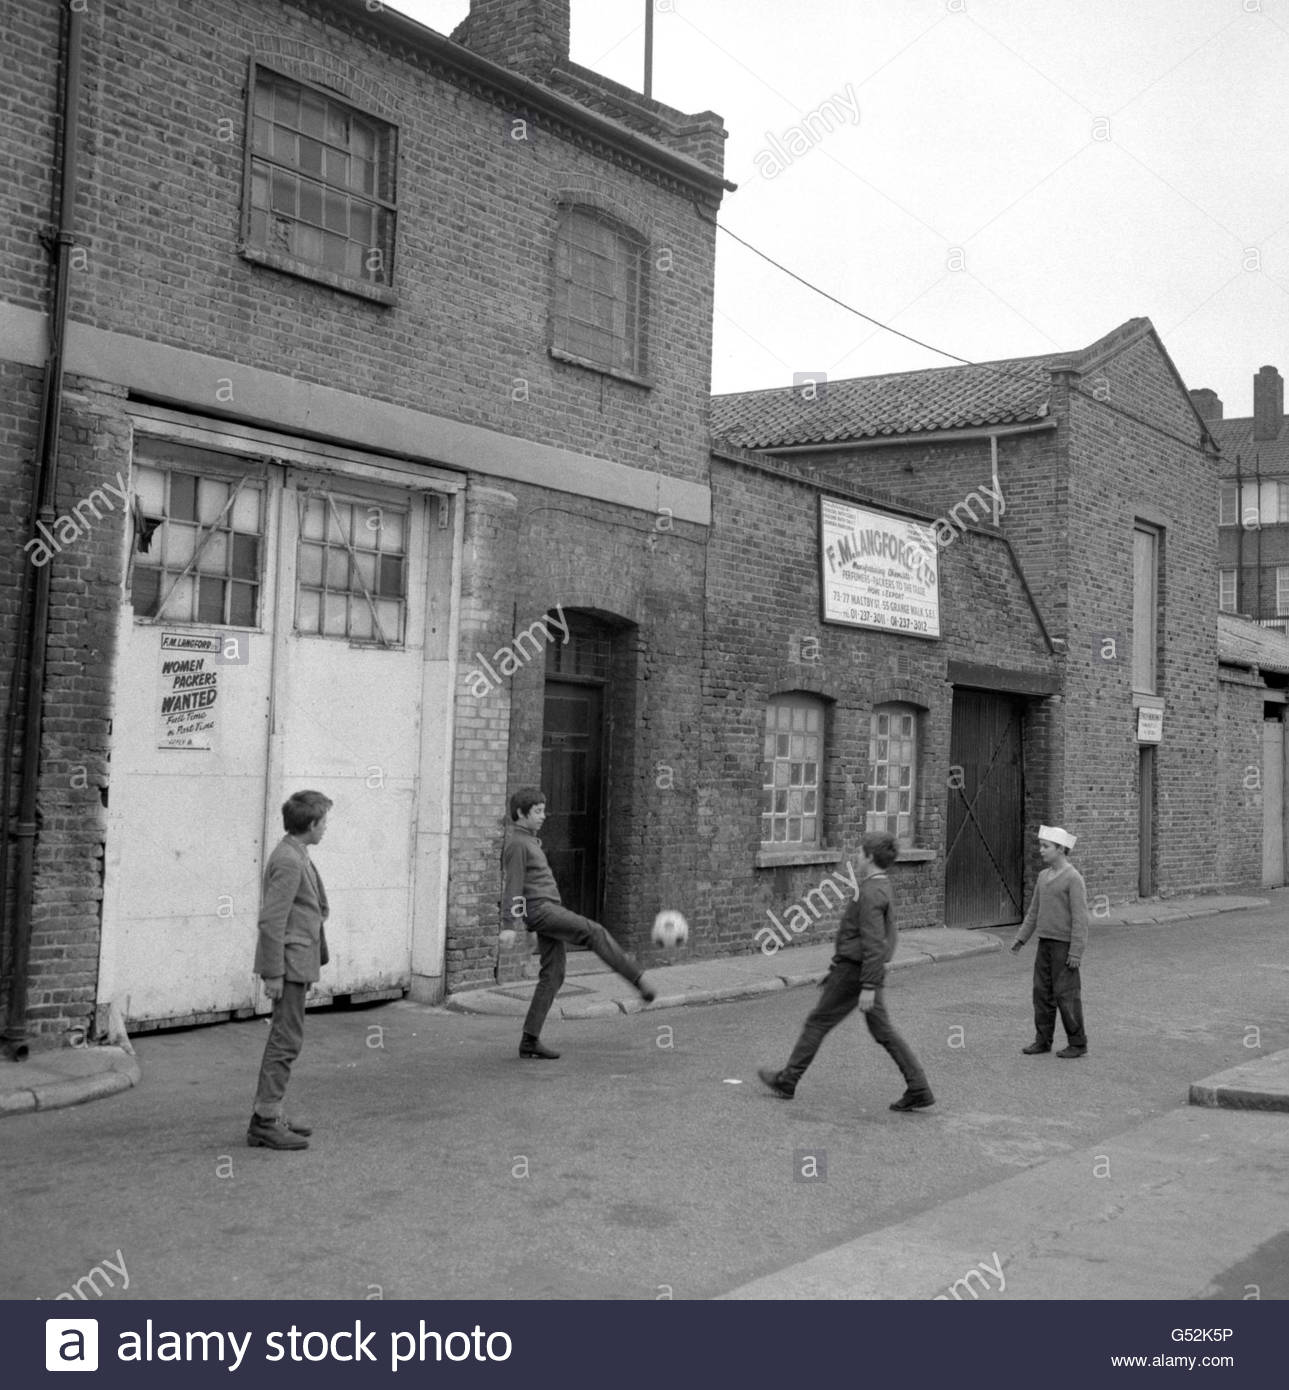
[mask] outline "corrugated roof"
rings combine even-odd
[[[816,396],[798,386],[714,396],[712,400],[713,435],[749,449],[835,442],[962,428],[1035,422],[1047,417],[1050,388],[1049,363],[1069,360],[1067,355],[1055,355],[832,381],[816,388]]]
[[[1234,664],[1253,666],[1279,674],[1289,674],[1289,637],[1277,630],[1263,627],[1252,621],[1229,613],[1218,613],[1218,660]]]

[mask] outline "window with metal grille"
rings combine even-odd
[[[914,837],[914,821],[917,739],[917,711],[908,706],[888,704],[875,707],[871,716],[868,797],[866,828],[867,832],[890,833],[905,847],[912,845]]]
[[[392,126],[355,110],[331,96],[256,65],[250,138],[246,234],[247,245],[366,284],[388,286],[392,281],[395,211],[395,132]]]
[[[586,365],[598,366],[640,377],[645,369],[644,334],[644,241],[589,208],[567,207],[562,211],[556,245],[555,298],[552,317],[552,350],[569,356]]]
[[[824,719],[822,702],[806,696],[790,695],[772,697],[766,708],[763,751],[764,763],[761,829],[762,847],[818,847],[822,841],[821,772],[823,764]]]
[[[299,494],[299,535],[297,573],[296,632],[390,646],[402,644],[404,634],[408,513],[388,506],[340,498],[327,493],[312,492]]]
[[[159,618],[172,622],[241,627],[258,627],[264,514],[263,482],[247,477],[236,479],[136,463],[133,476],[136,537],[131,576],[131,600],[136,617]]]

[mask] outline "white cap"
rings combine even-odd
[[[1040,825],[1037,836],[1040,841],[1047,841],[1064,847],[1068,850],[1072,850],[1077,842],[1077,838],[1061,827],[1052,827],[1044,825]]]

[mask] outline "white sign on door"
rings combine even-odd
[[[209,750],[213,747],[218,718],[216,709],[219,693],[217,658],[220,650],[220,637],[186,633],[162,633],[160,640],[160,670],[158,687],[157,748]]]

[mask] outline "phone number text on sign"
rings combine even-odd
[[[931,638],[940,637],[937,551],[913,523],[902,518],[824,497],[820,499],[820,549],[822,620]]]

